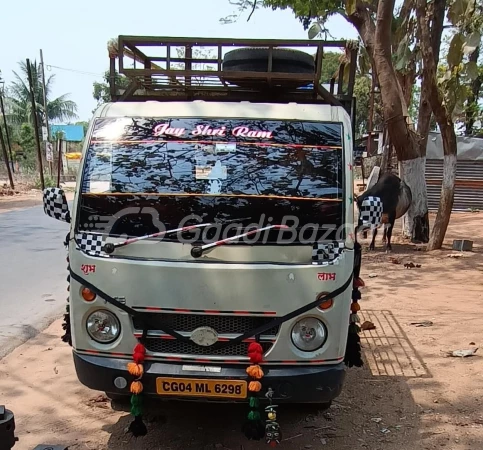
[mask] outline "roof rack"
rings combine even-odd
[[[353,97],[357,55],[357,45],[342,41],[282,40],[161,37],[121,36],[116,40],[111,40],[108,45],[110,61],[110,92],[112,101],[144,101],[148,100],[169,101],[189,101],[198,99],[208,101],[229,101],[318,103],[344,107],[350,114],[354,116],[355,103]],[[268,48],[268,64],[266,72],[236,71],[224,72],[222,66],[224,53],[239,47]],[[313,54],[315,59],[315,72],[309,74],[273,72],[271,68],[273,49],[286,48],[302,49]],[[345,62],[341,63],[338,72],[339,76],[331,78],[329,86],[320,84],[325,48],[341,48],[345,50]],[[269,87],[262,90],[250,87],[241,87],[226,81],[225,74],[233,78],[265,83]],[[271,83],[282,82],[289,84],[304,84],[305,87],[281,89],[270,89]],[[127,82],[120,83],[118,73],[127,77]]]

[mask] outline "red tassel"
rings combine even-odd
[[[262,346],[259,343],[255,342],[251,342],[248,348],[248,354],[253,353],[263,354],[263,350]]]
[[[252,364],[259,364],[263,359],[263,355],[259,353],[257,353],[251,352],[253,353],[249,353],[248,355]]]
[[[136,352],[133,356],[133,359],[135,363],[140,364],[144,362],[145,358],[145,354],[143,353]]]
[[[135,347],[134,349],[134,353],[142,353],[144,356],[146,353],[146,349],[143,344],[138,343]]]

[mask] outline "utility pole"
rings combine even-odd
[[[47,139],[45,151],[47,155],[47,147],[50,140],[50,131],[48,118],[47,97],[46,87],[45,74],[45,69],[43,57],[43,52],[40,48],[40,56],[42,72],[43,99],[44,109],[45,123],[47,130]],[[52,161],[48,161],[49,164],[50,174],[52,177]]]
[[[40,179],[42,190],[46,189],[44,179],[42,158],[40,142],[38,120],[36,106],[34,91],[33,86],[33,81],[31,65],[29,59],[27,59],[26,62],[28,74],[28,79],[29,83],[30,93],[32,108],[32,113],[34,129],[36,142],[37,152],[39,167],[39,171]]]
[[[57,186],[59,189],[60,185],[60,178],[62,163],[62,146],[63,140],[60,138],[57,139],[58,154],[58,158],[57,177]]]
[[[0,91],[0,110],[3,117],[4,124],[7,143],[10,159],[12,166],[12,171],[15,172],[11,145],[10,140],[9,132],[7,123],[5,111],[3,97],[4,93],[4,89],[2,85],[2,89]],[[3,83],[0,79],[0,84],[4,84]]]
[[[0,127],[0,144],[2,148],[4,160],[5,160],[8,175],[10,184],[12,191],[14,188],[14,183],[12,175],[9,161],[6,147],[5,142],[3,135],[3,132]]]

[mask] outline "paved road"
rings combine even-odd
[[[69,225],[50,218],[44,214],[42,206],[36,206],[20,210],[0,213],[0,358],[42,330],[63,313],[67,296],[67,274],[66,251],[63,244]]]

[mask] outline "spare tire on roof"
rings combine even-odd
[[[260,80],[235,78],[229,76],[228,72],[268,72],[269,48],[241,48],[229,52],[224,56],[222,64],[223,78],[226,82],[246,87],[263,87],[267,85],[266,81]],[[272,55],[272,72],[304,74],[313,75],[315,71],[315,61],[313,56],[302,51],[288,49],[274,48]],[[293,80],[276,80],[274,84],[280,87],[301,87],[309,84],[313,81]]]

